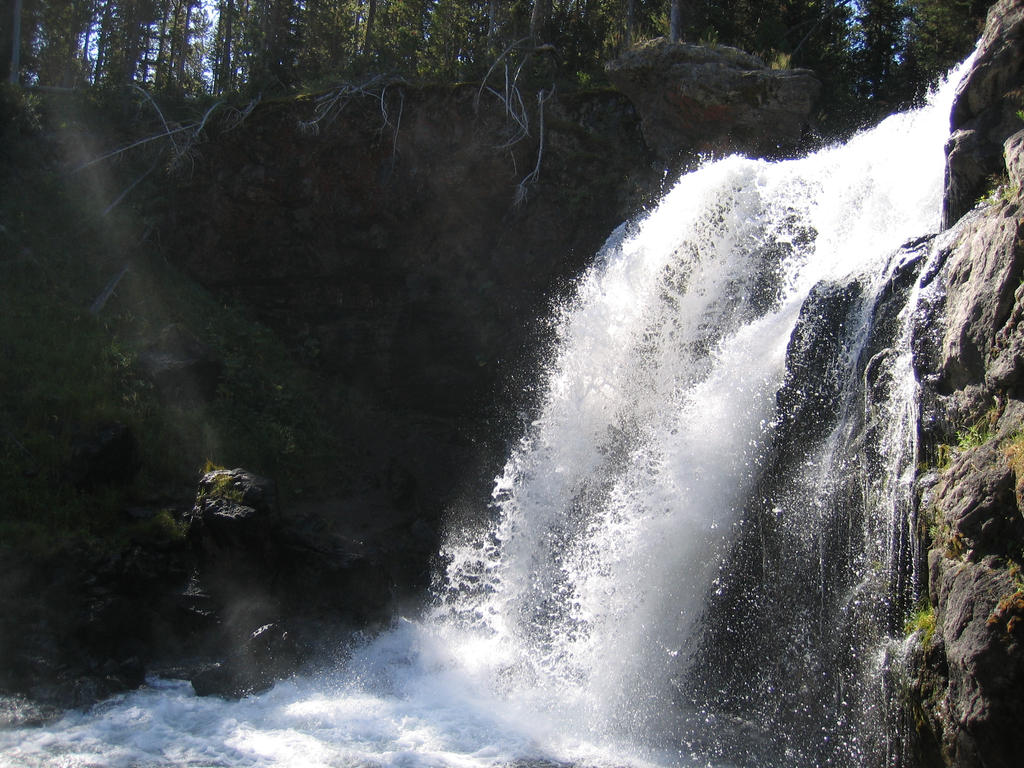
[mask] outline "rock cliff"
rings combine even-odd
[[[1018,765],[1024,750],[1024,697],[1024,582],[1020,573],[1024,560],[1024,461],[1024,299],[1024,199],[1021,194],[1024,133],[1020,109],[1024,101],[1024,1],[1000,0],[990,10],[986,31],[969,75],[961,86],[952,117],[954,132],[949,143],[945,214],[952,229],[942,235],[939,246],[945,259],[937,277],[943,288],[937,307],[922,317],[917,333],[918,372],[924,385],[922,443],[937,468],[922,472],[918,482],[921,495],[918,529],[927,563],[922,570],[925,598],[908,652],[911,660],[910,711],[920,765],[1001,768]]]
[[[532,362],[545,354],[551,302],[565,295],[610,232],[656,194],[673,167],[714,146],[754,155],[795,150],[817,94],[817,82],[810,73],[775,73],[737,50],[661,45],[639,50],[627,62],[648,74],[624,92],[613,89],[525,96],[466,85],[426,88],[384,82],[256,106],[241,122],[224,122],[198,150],[190,178],[176,189],[161,231],[172,261],[203,286],[250,311],[295,351],[295,360],[318,377],[333,408],[332,427],[359,449],[337,459],[337,471],[315,501],[282,504],[286,530],[317,524],[377,552],[371,559],[390,579],[387,588],[399,596],[425,587],[444,514],[457,514],[460,496],[484,500],[509,442],[518,438],[520,413],[531,408]],[[680,114],[660,116],[654,135],[637,109],[663,92],[698,87],[703,104],[716,115],[713,124]],[[723,74],[710,82],[702,69],[663,68],[681,51]],[[671,156],[650,147],[653,140],[677,147]],[[767,95],[782,78],[784,98]]]
[[[684,162],[709,147],[694,141],[694,121],[660,119],[658,140],[687,149],[671,158],[650,148],[634,101],[644,94],[608,88],[569,93],[504,91],[465,84],[424,88],[380,78],[312,94],[208,111],[201,133],[173,148],[171,174],[138,208],[137,243],[106,248],[93,271],[116,275],[102,319],[140,317],[139,339],[126,335],[126,362],[159,408],[212,436],[207,460],[235,465],[241,462],[219,450],[214,417],[258,421],[247,470],[272,474],[259,461],[273,448],[301,469],[276,484],[244,471],[220,470],[202,480],[196,500],[178,485],[136,510],[112,509],[115,517],[136,519],[156,535],[125,548],[116,540],[99,554],[83,546],[45,558],[0,557],[0,574],[14,587],[0,598],[0,688],[62,705],[82,705],[138,682],[154,664],[170,662],[200,690],[232,695],[255,690],[311,655],[316,638],[381,620],[405,600],[422,599],[445,516],[458,514],[463,495],[476,514],[532,400],[533,363],[545,355],[551,303],[570,293],[573,282],[615,227],[639,213]],[[780,119],[776,103],[769,112],[745,89],[742,122],[723,107],[734,95],[704,83],[702,101],[716,116],[715,147],[737,126],[728,148],[754,155],[767,150],[752,138]],[[816,89],[793,98],[791,123],[805,124]],[[185,286],[203,301],[167,303],[163,281]],[[79,141],[68,142],[73,168],[90,159]],[[648,79],[646,89],[678,89],[680,73],[667,80]],[[190,474],[204,459],[168,456]],[[120,469],[146,476],[154,467],[118,461]],[[726,63],[740,55],[711,50],[706,63]],[[137,431],[133,438],[148,449],[161,438]],[[129,268],[113,261],[145,249]],[[311,444],[320,434],[332,437],[331,445]],[[97,173],[96,184],[120,183]],[[85,443],[77,464],[89,465]]]
[[[678,162],[696,154],[721,155],[735,152],[770,158],[788,155],[802,145],[811,129],[811,114],[822,85],[812,71],[804,69],[770,69],[759,58],[727,46],[707,46],[672,43],[661,37],[629,51],[605,65],[609,78],[635,105],[641,117],[644,138],[657,156],[667,162]]]

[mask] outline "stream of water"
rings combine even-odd
[[[492,500],[481,499],[478,524],[448,532],[431,609],[357,646],[329,672],[282,682],[266,693],[236,701],[196,697],[186,682],[163,680],[40,727],[0,731],[0,766],[696,766],[766,768],[828,764],[866,768],[892,760],[883,666],[888,622],[870,618],[892,612],[909,505],[908,475],[915,463],[916,393],[905,330],[918,290],[909,280],[905,307],[893,316],[883,353],[867,361],[879,299],[908,268],[903,242],[938,230],[943,166],[953,88],[962,69],[922,109],[893,117],[846,143],[794,161],[771,163],[729,156],[683,177],[652,212],[615,232],[557,318],[557,346],[549,368],[539,373],[546,393],[531,425],[495,481]],[[885,365],[885,395],[867,405],[857,385]],[[826,624],[842,620],[866,627],[834,648]],[[795,328],[805,328],[806,356],[790,345]],[[837,526],[842,530],[842,567],[832,564]],[[803,422],[794,415],[816,408],[828,413]],[[755,569],[743,555],[757,550]]]

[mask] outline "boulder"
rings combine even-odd
[[[795,152],[809,131],[812,111],[821,89],[820,82],[810,69],[773,70],[758,58],[727,46],[706,46],[676,43],[660,38],[630,50],[605,66],[609,79],[633,102],[641,116],[644,139],[661,160],[669,163],[703,154],[723,155],[734,152],[757,157],[783,156]]]
[[[943,210],[943,227],[947,228],[960,219],[1006,170],[1003,161],[1003,143],[1021,128],[1021,120],[1017,113],[1024,105],[1021,100],[1024,86],[1024,0],[998,0],[989,10],[985,29],[970,70],[959,86],[951,118],[952,134],[946,148],[946,174]]]
[[[415,511],[399,512],[386,493],[281,509],[274,481],[239,468],[212,471],[201,477],[190,519],[189,539],[198,569],[182,604],[197,629],[197,640],[207,663],[185,670],[197,693],[236,697],[263,690],[294,671],[314,655],[310,650],[321,645],[325,636],[365,628],[388,618],[398,596],[394,584],[413,580],[404,570],[412,552],[425,559],[414,539]],[[396,476],[399,500],[408,503],[413,488]]]
[[[265,690],[277,680],[292,674],[301,660],[301,654],[292,634],[278,623],[271,622],[258,627],[223,661],[196,672],[189,679],[197,695],[215,695],[227,698],[238,698]]]
[[[213,545],[220,547],[238,547],[251,543],[262,545],[261,540],[277,517],[277,490],[274,481],[239,468],[230,470],[225,469],[210,471],[202,477],[199,483],[196,502],[191,514],[191,531],[194,536],[206,536]]]

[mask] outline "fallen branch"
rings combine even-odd
[[[316,98],[315,116],[311,120],[299,121],[300,130],[311,135],[318,135],[322,123],[330,124],[350,102],[355,96],[371,96],[378,99],[381,103],[381,110],[384,126],[388,125],[388,119],[384,96],[388,85],[398,81],[385,82],[383,88],[379,91],[373,90],[372,86],[385,79],[383,75],[376,75],[365,82],[357,85],[346,83]]]
[[[259,94],[254,98],[241,110],[231,108],[228,114],[224,120],[225,124],[223,131],[226,132],[234,130],[249,116],[262,99],[262,94]]]
[[[153,163],[148,170],[123,190],[121,194],[104,209],[101,215],[105,216],[123,200],[133,189],[153,172],[159,164],[159,156],[156,162]]]
[[[127,262],[118,273],[112,278],[90,306],[89,311],[91,315],[97,315],[103,308],[121,280],[129,270],[129,265]]]
[[[70,173],[77,173],[98,163],[118,156],[132,149],[167,138],[171,149],[171,160],[168,166],[172,168],[179,164],[183,158],[190,154],[211,116],[222,103],[218,101],[209,107],[198,121],[172,127],[151,95],[137,85],[131,87],[142,94],[157,114],[163,127],[163,132],[146,137],[92,159],[72,169]],[[180,145],[175,137],[183,133],[189,134]]]

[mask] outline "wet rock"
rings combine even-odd
[[[845,340],[855,329],[849,321],[862,293],[861,284],[853,282],[848,284],[822,283],[814,286],[803,305],[786,353],[786,379],[776,398],[781,419],[779,444],[789,444],[796,433],[805,437],[794,443],[802,445],[825,434],[832,429],[841,409],[840,399],[846,373]]]
[[[998,0],[989,10],[986,26],[972,67],[959,87],[951,118],[952,135],[947,145],[946,177],[943,210],[943,227],[949,227],[964,215],[1006,169],[1003,160],[1003,145],[1005,140],[1020,129],[1020,121],[1016,113],[1021,107],[1019,95],[1024,84],[1024,0]]]
[[[224,661],[205,668],[191,676],[190,681],[197,695],[215,695],[227,698],[238,698],[268,689],[278,680],[286,677],[294,672],[301,660],[301,654],[292,634],[280,624],[270,623],[255,628],[240,646]]]
[[[62,711],[53,705],[41,704],[22,695],[5,696],[0,694],[0,729],[31,727],[45,724],[58,718]]]
[[[1024,739],[1019,724],[1024,716],[1024,702],[1018,693],[1024,678],[1024,626],[1006,613],[1014,611],[1012,599],[1018,590],[1007,570],[989,561],[972,564],[933,549],[929,557],[930,582],[936,609],[936,632],[944,652],[942,662],[947,676],[938,682],[942,697],[936,702],[942,709],[932,717],[942,724],[940,749],[945,764],[962,768],[1011,768],[1018,765]]]
[[[952,117],[954,132],[948,145],[944,222],[947,227],[935,297],[915,332],[915,366],[924,385],[925,418],[921,429],[933,443],[965,443],[959,436],[970,433],[983,444],[954,451],[953,460],[922,497],[920,529],[927,547],[927,594],[936,625],[932,637],[915,637],[910,652],[909,712],[914,724],[914,744],[921,764],[968,768],[1008,768],[1019,765],[1024,749],[1024,698],[1024,593],[1018,580],[1024,544],[1021,444],[1018,437],[1024,425],[1024,287],[1024,223],[1020,194],[1022,134],[1016,113],[1024,80],[1024,0],[1000,0],[990,8],[987,26],[973,68],[960,86]],[[983,193],[995,189],[982,204],[974,204]]]
[[[1024,540],[1024,521],[1018,508],[1015,493],[1015,474],[997,440],[961,453],[944,474],[932,500],[935,509],[941,510],[941,524],[949,527],[945,545],[958,556],[973,563],[992,555],[1015,556],[1017,543]]]
[[[758,58],[726,46],[704,46],[670,42],[662,37],[633,49],[605,65],[608,77],[636,106],[642,118],[644,138],[661,160],[672,163],[682,158],[704,153],[724,154],[736,152],[750,156],[779,156],[794,152],[808,132],[813,108],[821,87],[817,78],[809,69],[771,70]]]

